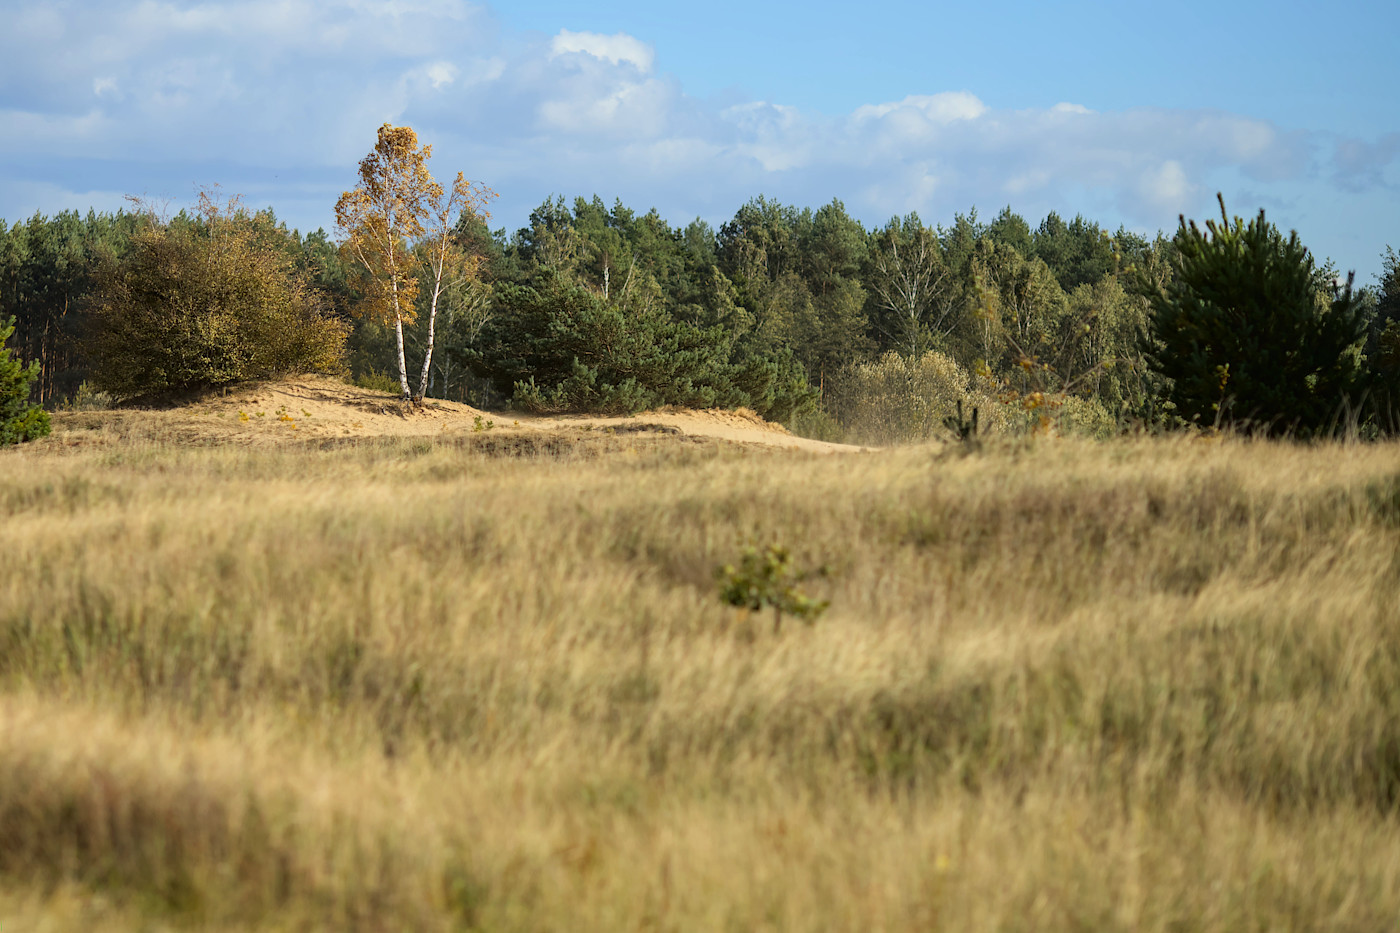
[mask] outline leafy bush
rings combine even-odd
[[[814,407],[795,414],[783,423],[791,433],[801,437],[828,442],[842,442],[845,438],[845,432],[837,419],[824,408]]]
[[[122,262],[108,261],[99,272],[99,294],[90,349],[95,361],[93,381],[97,388],[122,399],[168,389],[213,385],[298,372],[339,369],[347,328],[327,312],[307,272],[298,269],[276,232],[232,201],[224,210],[204,195],[199,218],[166,224],[151,219]]]
[[[813,572],[799,572],[792,565],[792,556],[787,548],[773,543],[761,551],[752,545],[745,548],[738,566],[727,564],[716,568],[715,574],[720,586],[720,599],[730,605],[756,612],[771,607],[774,612],[774,633],[780,631],[783,614],[789,613],[812,624],[830,606],[829,601],[815,599],[802,592],[798,585],[813,576]],[[823,568],[814,572],[816,576],[824,576],[827,571]]]
[[[78,387],[70,398],[66,399],[62,406],[63,410],[76,411],[99,411],[112,409],[114,401],[110,394],[96,390],[88,381],[83,381]]]
[[[507,284],[496,292],[494,312],[474,346],[462,353],[464,360],[503,394],[513,394],[514,405],[530,411],[628,413],[663,405],[694,407],[751,408],[767,419],[781,421],[815,404],[815,394],[792,359],[747,356],[722,327],[702,327],[671,319],[655,302],[633,296],[610,300],[551,272],[544,275],[537,287]]]
[[[355,377],[352,381],[354,385],[370,390],[395,395],[400,394],[401,388],[400,382],[386,372],[371,368],[365,373]]]
[[[851,441],[880,445],[921,442],[948,435],[945,421],[954,415],[959,402],[978,408],[983,428],[1005,428],[1006,418],[996,400],[972,387],[970,375],[950,356],[932,350],[913,360],[892,351],[873,362],[854,365],[843,372],[832,392],[832,404]]]
[[[1293,231],[1287,239],[1261,214],[1247,225],[1238,217],[1231,222],[1220,198],[1222,224],[1207,220],[1205,232],[1183,218],[1174,240],[1173,276],[1163,287],[1143,287],[1152,305],[1150,363],[1171,382],[1167,394],[1184,420],[1200,424],[1225,423],[1263,429],[1272,435],[1293,432],[1306,437],[1325,431],[1360,393],[1361,354],[1366,322],[1350,284],[1328,295],[1309,253]]]
[[[0,446],[28,441],[47,435],[51,427],[48,412],[29,402],[30,384],[38,376],[39,368],[37,362],[26,367],[17,360],[13,360],[5,343],[14,331],[13,317],[0,321]]]
[[[1051,415],[1059,433],[1106,439],[1117,433],[1119,429],[1118,421],[1101,401],[1095,398],[1088,398],[1072,395],[1059,397],[1059,408]]]

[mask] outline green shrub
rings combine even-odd
[[[1072,395],[1067,395],[1060,398],[1060,406],[1053,416],[1056,426],[1060,433],[1091,437],[1098,439],[1106,439],[1118,433],[1118,421],[1100,400]]]
[[[784,426],[793,434],[801,437],[828,442],[840,442],[844,440],[845,433],[837,419],[822,407],[814,407],[796,414],[784,422]]]
[[[113,407],[114,400],[109,393],[96,390],[88,381],[83,381],[70,398],[66,399],[62,406],[65,410],[74,411],[96,411],[107,410]]]
[[[1185,421],[1201,424],[1230,424],[1277,434],[1315,435],[1330,430],[1346,407],[1358,401],[1361,387],[1361,348],[1367,323],[1350,284],[1328,296],[1328,283],[1321,283],[1312,257],[1293,231],[1287,239],[1261,214],[1246,225],[1240,217],[1230,221],[1221,198],[1221,225],[1208,220],[1205,232],[1183,218],[1174,240],[1173,277],[1161,288],[1143,285],[1152,307],[1149,359],[1156,371],[1171,381],[1167,396]]]
[[[951,436],[945,421],[955,416],[958,403],[979,409],[981,430],[1006,428],[1008,418],[994,398],[974,388],[969,374],[952,357],[931,350],[915,360],[890,351],[874,362],[852,365],[840,375],[832,392],[832,404],[851,441],[879,445],[925,442],[935,438]]]
[[[1099,399],[1068,394],[1035,392],[1008,400],[994,410],[1000,421],[1002,430],[1009,433],[1048,434],[1083,437],[1104,440],[1116,435],[1120,429],[1119,422]]]
[[[780,631],[783,614],[788,613],[812,624],[829,606],[829,601],[814,599],[803,592],[798,585],[814,575],[825,576],[825,568],[812,572],[799,572],[792,565],[792,557],[787,548],[774,544],[760,550],[753,546],[745,547],[738,566],[729,564],[718,567],[715,574],[720,586],[721,599],[729,605],[755,612],[771,607],[774,612],[774,633]]]
[[[359,387],[373,391],[381,392],[397,396],[401,395],[401,386],[398,380],[387,372],[371,368],[369,370],[353,379],[353,384]]]
[[[11,359],[11,354],[5,343],[14,331],[14,318],[0,319],[0,446],[23,442],[47,435],[51,428],[48,412],[29,402],[30,384],[38,376],[39,368],[37,362],[26,367],[17,360]]]
[[[164,390],[204,386],[310,371],[332,371],[340,368],[347,327],[328,313],[307,272],[298,269],[275,231],[232,201],[225,211],[205,197],[199,219],[167,224],[150,221],[121,262],[108,261],[99,272],[99,294],[91,343],[96,388],[123,399]]]

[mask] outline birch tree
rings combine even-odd
[[[490,216],[485,207],[495,192],[469,181],[459,171],[449,190],[430,179],[423,201],[429,221],[428,231],[416,255],[427,265],[431,287],[427,336],[418,394],[420,398],[427,394],[435,341],[436,326],[440,301],[446,292],[460,294],[464,286],[478,278],[481,257],[460,250],[454,241],[455,218],[468,211],[485,219]]]
[[[875,295],[879,312],[876,325],[888,341],[910,359],[915,359],[927,349],[931,338],[944,336],[957,323],[953,314],[959,297],[951,286],[951,271],[945,262],[935,232],[922,224],[917,215],[912,214],[902,219],[894,218],[874,237],[868,286]]]
[[[336,228],[344,238],[340,249],[348,262],[360,269],[363,298],[359,312],[394,328],[402,398],[406,401],[413,399],[404,349],[404,325],[415,322],[420,268],[425,262],[431,270],[432,289],[429,304],[429,327],[418,397],[426,392],[431,363],[438,300],[453,275],[475,275],[476,263],[459,257],[451,236],[453,212],[481,210],[493,193],[466,180],[460,172],[449,191],[434,180],[426,165],[433,147],[420,145],[411,127],[395,127],[387,123],[379,128],[375,148],[359,163],[359,183],[353,191],[344,192],[336,204]]]

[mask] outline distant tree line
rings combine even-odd
[[[749,407],[812,435],[887,441],[936,435],[958,401],[982,408],[983,423],[1009,430],[1051,429],[1106,434],[1131,426],[1228,425],[1302,437],[1349,429],[1376,434],[1400,431],[1400,256],[1387,248],[1379,282],[1356,289],[1263,219],[1223,218],[1152,239],[1052,213],[1034,226],[1007,208],[987,223],[974,210],[936,226],[911,213],[869,230],[835,201],[811,211],[756,197],[717,230],[699,219],[683,227],[597,199],[548,199],[510,236],[466,211],[451,233],[454,247],[474,259],[474,274],[417,294],[439,294],[428,395],[540,411],[634,411],[657,405]],[[12,355],[36,367],[31,399],[51,408],[98,389],[120,399],[169,387],[340,366],[359,383],[398,391],[397,334],[374,315],[356,314],[364,286],[324,230],[303,236],[266,211],[204,210],[163,220],[146,211],[67,213],[0,226],[0,321],[13,317]],[[411,322],[403,334],[407,354],[422,361],[427,329]],[[157,363],[142,354],[142,343],[183,346]],[[261,309],[249,324],[243,306]]]

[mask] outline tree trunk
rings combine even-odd
[[[426,398],[427,394],[431,363],[434,349],[436,312],[440,287],[436,285],[430,310],[426,348],[420,379],[419,398]]]
[[[408,401],[411,397],[411,391],[409,386],[405,356],[402,315],[396,315],[395,325],[397,344],[397,354],[403,401]]]
[[[401,305],[398,278],[398,270],[393,253],[393,244],[392,239],[389,243],[389,259],[388,268],[394,313],[397,348],[397,358],[403,402],[408,402],[412,399],[408,380],[403,333],[403,310]]]

